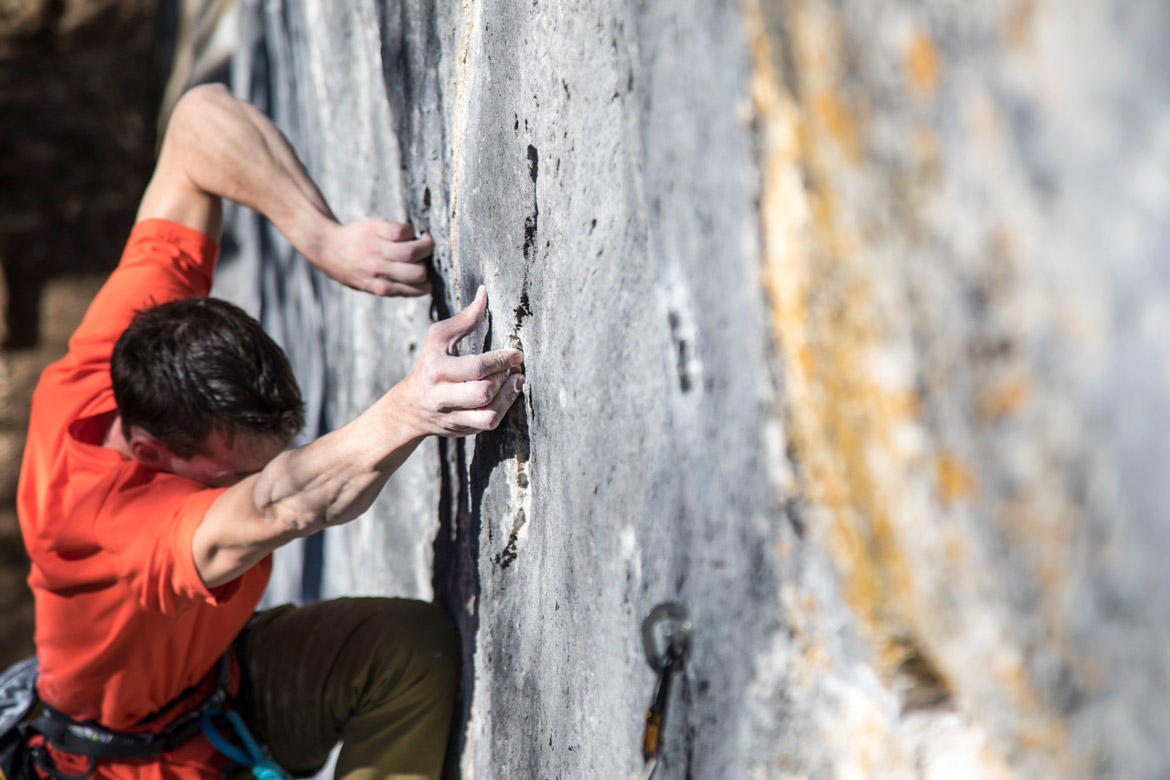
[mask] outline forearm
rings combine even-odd
[[[424,438],[402,417],[394,390],[349,424],[305,446],[282,453],[258,474],[228,489],[210,508],[194,539],[194,561],[205,583],[211,587],[233,580],[273,550],[295,539],[353,520],[368,509],[391,476]]]
[[[417,446],[423,437],[402,421],[397,413],[394,390],[349,424],[303,447],[283,453],[261,472],[252,492],[254,506],[278,535],[288,531],[300,536],[307,535],[327,527],[348,522],[367,510],[388,479]]]

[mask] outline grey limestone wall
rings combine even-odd
[[[431,443],[412,458],[368,516],[284,557],[278,597],[373,593],[436,598],[458,618],[465,639],[465,702],[452,749],[452,778],[635,778],[641,770],[642,719],[655,679],[641,655],[639,622],[659,601],[686,603],[695,624],[692,658],[671,699],[660,778],[1157,778],[1169,772],[1170,582],[1166,577],[1170,372],[1170,70],[1165,69],[1170,13],[1165,4],[1100,0],[959,4],[927,0],[564,1],[242,1],[234,88],[262,104],[290,136],[339,216],[407,218],[436,237],[434,301],[378,301],[323,282],[262,223],[237,213],[235,287],[287,347],[312,400],[313,433],[346,421],[409,371],[429,320],[450,315],[486,284],[491,316],[466,349],[521,345],[528,359],[526,392],[498,432]]]

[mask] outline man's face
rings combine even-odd
[[[287,447],[289,439],[246,432],[237,432],[228,446],[226,436],[217,431],[212,433],[204,443],[203,452],[189,458],[182,458],[172,455],[166,470],[213,487],[228,487],[261,470]]]

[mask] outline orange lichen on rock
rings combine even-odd
[[[901,362],[889,283],[869,249],[880,239],[855,208],[858,162],[865,150],[863,115],[845,97],[844,53],[834,48],[839,21],[821,5],[792,0],[785,5],[798,100],[785,85],[760,0],[742,0],[752,69],[751,92],[761,153],[762,280],[769,303],[773,337],[784,383],[782,415],[798,467],[799,486],[811,509],[810,532],[825,545],[840,574],[843,594],[874,654],[874,669],[892,691],[915,685],[949,698],[950,672],[935,656],[941,644],[931,633],[939,623],[956,617],[931,611],[931,582],[914,566],[925,554],[923,544],[957,565],[971,562],[962,534],[920,534],[929,517],[915,511],[906,497],[916,484],[933,484],[935,506],[941,509],[978,495],[977,470],[948,452],[935,456],[911,443],[926,427],[913,371]],[[928,35],[922,30],[913,35],[906,62],[912,88],[921,96],[932,94],[942,77],[942,63]],[[1018,724],[1060,738],[1061,725],[1046,712],[1023,668],[1019,676],[998,683],[1016,690]],[[997,411],[1017,410],[1030,398],[1025,384],[999,398]],[[923,134],[919,144],[927,161],[937,153],[937,138]]]
[[[963,538],[957,534],[952,534],[947,537],[944,546],[947,564],[953,567],[959,567],[967,562],[968,555],[967,546]]]
[[[1024,48],[1029,42],[1041,1],[1037,0],[1019,0],[1011,4],[1001,18],[1000,23],[1001,33],[1006,42],[1014,48]]]
[[[881,670],[891,674],[904,660],[897,637],[913,633],[903,617],[912,599],[911,570],[897,541],[890,508],[869,467],[877,448],[891,448],[895,429],[917,411],[917,399],[903,388],[884,386],[858,367],[867,366],[883,338],[867,277],[854,259],[862,245],[857,232],[841,222],[824,167],[810,164],[810,150],[830,138],[848,157],[860,155],[860,133],[836,90],[812,90],[811,107],[800,107],[782,85],[758,2],[744,3],[753,69],[752,93],[763,150],[763,188],[760,207],[764,238],[764,282],[770,301],[774,337],[784,362],[791,435],[800,458],[803,488],[813,503],[830,510],[825,539],[843,574],[845,596],[873,638]],[[832,25],[815,11],[798,11],[796,27],[816,39],[797,42],[799,62],[810,70],[809,80],[829,85],[834,56],[826,43]],[[812,288],[814,256],[818,289]]]
[[[1031,399],[1031,386],[1025,377],[1009,377],[994,384],[982,392],[977,399],[977,413],[984,421],[994,421],[1020,412]]]
[[[930,97],[935,91],[941,78],[942,70],[941,58],[928,33],[919,27],[912,31],[906,53],[905,64],[909,87],[915,95],[925,98]]]
[[[847,159],[855,163],[860,162],[862,156],[860,133],[855,115],[839,94],[831,90],[823,90],[814,95],[811,101],[817,122],[839,144]]]
[[[944,504],[953,504],[970,497],[978,491],[978,483],[972,471],[956,456],[948,454],[942,454],[937,457],[935,461],[936,478],[939,495]]]

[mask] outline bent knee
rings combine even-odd
[[[407,679],[427,678],[436,682],[444,681],[440,687],[454,687],[458,677],[462,654],[459,630],[451,617],[442,609],[431,603],[404,599],[380,599],[380,603],[366,621],[359,641],[376,643],[378,648],[377,656],[381,658],[385,674],[396,677],[402,674]]]

